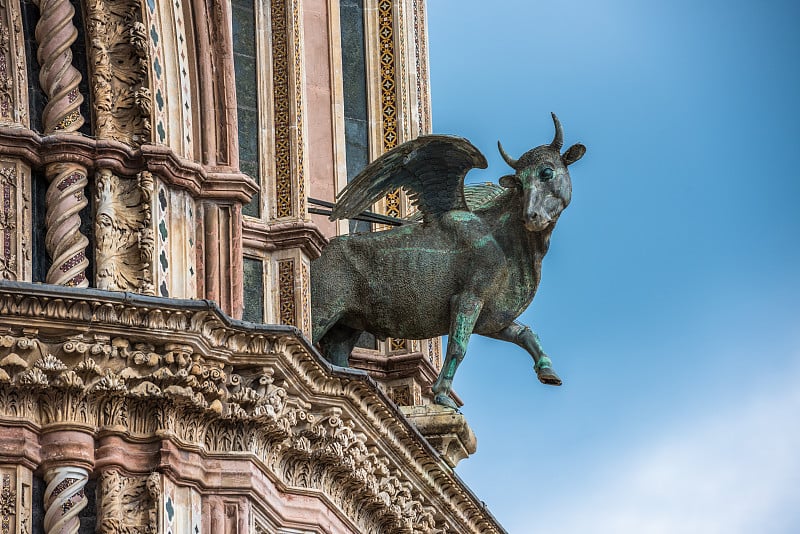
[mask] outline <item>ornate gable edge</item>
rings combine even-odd
[[[4,281],[0,285],[0,425],[22,419],[28,428],[71,422],[95,429],[95,433],[116,433],[138,442],[162,435],[181,447],[209,456],[240,454],[255,457],[280,488],[316,493],[326,499],[362,532],[504,532],[500,525],[365,372],[329,366],[295,327],[251,324],[230,319],[211,301],[165,299],[128,293],[73,289]]]

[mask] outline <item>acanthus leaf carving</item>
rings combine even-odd
[[[159,474],[154,472],[150,475],[138,476],[129,476],[117,469],[109,468],[102,471],[99,478],[98,491],[98,519],[97,532],[103,533],[152,534],[158,531],[157,517],[158,489]]]
[[[141,4],[128,0],[105,1],[101,0],[87,0],[86,5],[88,16],[87,28],[90,45],[89,51],[92,73],[92,88],[96,110],[95,129],[99,138],[118,140],[135,148],[150,139],[151,119],[151,100],[149,91],[148,62],[149,47],[145,27],[142,21]]]
[[[100,169],[96,176],[95,215],[96,257],[97,264],[96,275],[98,287],[112,290],[141,292],[147,294],[154,294],[152,278],[153,244],[153,234],[151,226],[151,203],[153,180],[149,172],[141,172],[136,180],[118,177],[108,169]]]

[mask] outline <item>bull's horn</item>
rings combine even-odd
[[[555,127],[555,135],[551,145],[554,149],[560,151],[563,145],[563,130],[560,122],[558,118],[555,114],[551,112],[552,117]]]
[[[498,141],[498,148],[501,155],[507,164],[516,170],[516,168],[518,161],[510,157],[504,150],[500,141]]]

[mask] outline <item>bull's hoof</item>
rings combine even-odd
[[[541,383],[548,385],[558,386],[562,385],[562,381],[560,378],[552,368],[550,359],[546,356],[542,356],[534,367],[538,378]]]
[[[434,399],[434,403],[443,406],[450,408],[457,411],[458,407],[452,399],[447,395],[440,393],[435,395]]]

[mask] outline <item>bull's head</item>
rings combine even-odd
[[[577,161],[584,155],[586,148],[581,144],[572,145],[562,156],[560,152],[563,144],[563,130],[557,117],[553,112],[552,116],[555,127],[555,137],[549,145],[542,145],[526,152],[517,160],[511,159],[498,141],[500,152],[505,161],[516,171],[514,175],[503,176],[500,180],[502,187],[518,189],[523,196],[523,219],[526,229],[533,232],[543,230],[556,221],[571,199],[571,181],[567,166]]]

